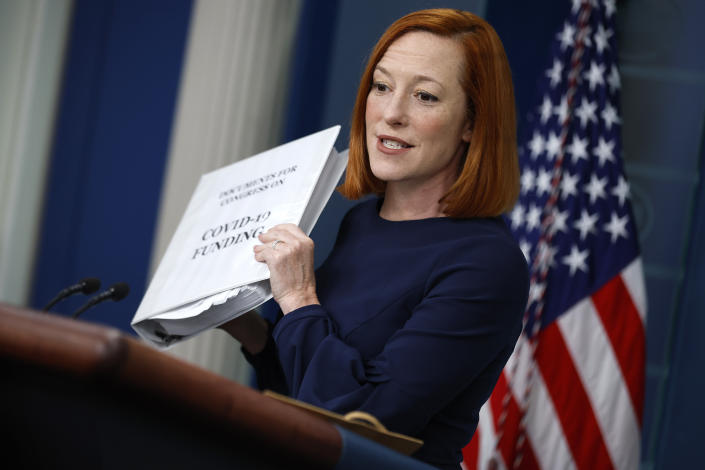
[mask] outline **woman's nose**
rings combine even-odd
[[[384,111],[384,117],[385,121],[388,125],[397,127],[405,125],[408,123],[407,104],[405,97],[400,94],[392,95],[387,102]]]

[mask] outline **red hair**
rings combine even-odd
[[[440,201],[444,206],[444,214],[453,217],[479,217],[496,216],[509,210],[515,203],[519,190],[519,175],[516,140],[516,123],[514,97],[511,73],[505,52],[498,35],[488,23],[472,13],[450,9],[431,9],[411,13],[394,22],[385,32],[374,47],[362,76],[353,110],[351,130],[349,159],[345,181],[338,189],[346,198],[357,199],[369,193],[384,194],[386,183],[372,175],[367,151],[365,118],[367,98],[371,88],[373,71],[391,44],[404,34],[414,31],[424,31],[456,40],[462,47],[466,58],[460,82],[467,97],[467,111],[472,127],[471,139],[459,177]]]

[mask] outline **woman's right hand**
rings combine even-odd
[[[242,345],[250,354],[255,355],[259,353],[265,348],[268,338],[268,323],[256,311],[252,310],[218,327],[225,331],[242,344]]]
[[[254,246],[255,260],[267,264],[270,272],[270,284],[273,297],[285,315],[301,307],[319,303],[316,291],[314,268],[314,243],[299,227],[293,224],[280,224],[257,236],[263,244]]]

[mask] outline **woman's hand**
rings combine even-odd
[[[259,235],[259,240],[264,244],[254,246],[255,257],[257,261],[266,263],[270,271],[270,282],[273,296],[285,315],[298,308],[308,305],[319,304],[316,292],[313,264],[314,252],[314,243],[299,227],[293,224],[280,224]]]

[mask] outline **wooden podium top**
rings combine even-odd
[[[16,307],[0,303],[0,359],[44,368],[66,376],[74,380],[115,385],[143,396],[149,396],[182,412],[189,412],[232,432],[238,438],[260,443],[278,454],[311,467],[332,468],[339,460],[341,453],[341,436],[333,425],[234,382],[163,353],[115,329]]]

